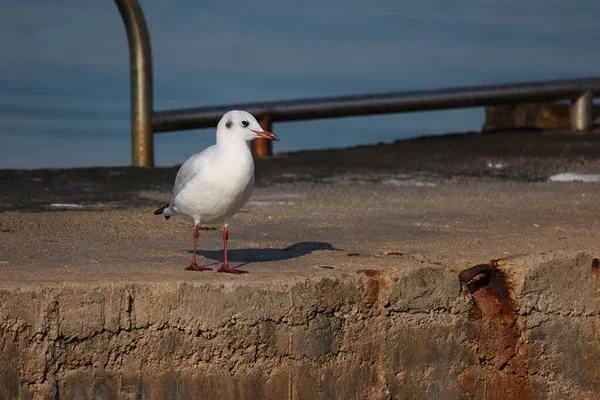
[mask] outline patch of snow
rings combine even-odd
[[[249,200],[248,205],[258,206],[262,206],[281,205],[295,205],[295,203],[293,202],[279,201],[250,201]]]
[[[83,206],[82,205],[66,203],[54,203],[50,204],[50,207],[59,208],[83,208]]]
[[[427,187],[431,187],[436,186],[435,183],[410,179],[389,179],[382,181],[383,184],[399,186],[406,186]]]
[[[559,173],[561,174],[556,174],[549,177],[549,181],[556,182],[600,182],[600,174],[591,174],[569,173]]]
[[[488,168],[499,169],[501,169],[505,167],[505,164],[501,163],[494,163],[490,161],[488,161],[486,165],[487,165]]]

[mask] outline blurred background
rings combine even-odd
[[[287,2],[271,0],[241,1],[139,0],[147,21],[151,37],[154,65],[154,109],[162,109],[315,97],[426,89],[538,80],[599,76],[599,0],[480,0],[384,1],[370,2],[350,0]],[[0,8],[0,168],[46,168],[130,165],[129,60],[125,28],[113,0],[2,0]],[[351,146],[425,135],[479,130],[483,122],[483,109],[471,109],[274,124],[274,130],[282,141],[275,144],[274,152]],[[214,142],[214,129],[155,134],[155,158],[157,166],[175,165]]]

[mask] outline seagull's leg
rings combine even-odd
[[[212,270],[212,268],[210,268],[202,266],[198,266],[196,262],[196,253],[197,245],[199,234],[199,229],[198,224],[194,224],[194,244],[193,251],[192,260],[191,264],[187,267],[184,269],[186,270],[201,271],[208,270]]]
[[[227,253],[228,230],[228,224],[225,224],[223,228],[224,253],[224,261],[222,266],[218,270],[218,272],[224,272],[238,274],[246,273],[249,271],[245,271],[237,269],[231,268],[228,266]]]

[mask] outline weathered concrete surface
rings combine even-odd
[[[246,208],[233,221],[230,234],[230,260],[251,272],[241,276],[182,270],[189,263],[192,233],[188,223],[152,216],[152,210],[169,196],[163,191],[136,189],[134,207],[101,200],[85,203],[79,211],[7,212],[0,214],[0,398],[246,398],[250,399],[447,398],[503,399],[596,398],[600,395],[600,296],[600,245],[598,230],[600,184],[511,180],[388,169],[368,172],[360,170],[285,183],[271,169],[268,186],[264,180]],[[215,268],[222,256],[220,232],[202,230],[199,255]],[[56,201],[55,193],[34,192],[39,205]],[[595,157],[582,158],[579,171],[598,162]],[[288,169],[294,159],[287,159],[279,174],[303,173]],[[141,173],[132,186],[145,187]]]
[[[550,175],[562,172],[600,172],[600,131],[576,134],[564,131],[523,131],[457,134],[397,141],[393,143],[352,148],[279,154],[273,159],[257,160],[256,170],[257,186],[269,187],[276,183],[331,183],[331,177],[342,175],[361,175],[379,182],[378,175],[432,175],[445,178],[468,177],[482,177],[523,181],[545,181]],[[104,209],[108,206],[115,207],[149,206],[154,205],[139,193],[147,191],[170,191],[177,168],[157,168],[150,170],[126,167],[53,170],[0,170],[0,202],[3,211],[41,211],[52,210],[51,203],[78,203],[93,209]]]

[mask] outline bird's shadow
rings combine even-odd
[[[242,262],[235,268],[245,265],[256,262],[282,261],[299,257],[312,253],[314,251],[324,250],[343,251],[343,250],[334,248],[330,243],[324,242],[300,242],[284,248],[262,248],[240,249],[233,249],[228,251],[228,262]],[[223,258],[223,250],[197,250],[196,254],[215,261],[215,264],[221,262]],[[194,251],[190,250],[187,252],[191,253]]]

